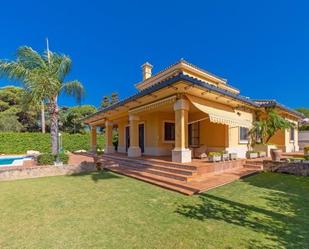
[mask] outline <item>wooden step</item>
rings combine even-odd
[[[193,194],[198,192],[200,190],[190,186],[186,186],[186,183],[166,177],[154,175],[146,172],[137,171],[131,170],[127,168],[120,167],[114,166],[116,167],[112,167],[108,168],[108,170],[134,178],[165,188],[188,195],[193,195]]]
[[[137,162],[133,162],[129,161],[125,162],[116,160],[110,160],[115,163],[118,162],[122,164],[124,163],[129,166],[135,167],[137,166],[140,168],[154,169],[167,172],[170,173],[174,173],[186,176],[193,176],[197,174],[197,173],[195,170],[181,169],[176,168],[168,166],[155,164],[145,164]]]
[[[240,179],[246,177],[250,176],[259,172],[259,170],[246,168],[235,168],[237,169],[232,169],[225,172],[219,173],[210,173],[205,175],[204,178],[205,180],[197,182],[191,181],[193,182],[188,183],[188,184],[200,189],[199,193],[207,191],[227,184]]]
[[[124,163],[120,163],[119,166],[122,167],[128,168],[128,169],[140,172],[140,171],[145,172],[156,175],[165,177],[182,181],[188,182],[192,180],[193,176],[191,176],[180,174],[169,172],[164,171],[153,168],[136,165],[128,165],[128,163],[126,162]]]
[[[186,171],[186,172],[178,170],[179,171],[178,173],[174,172],[170,172],[168,171],[169,169],[168,168],[160,167],[159,169],[152,166],[147,166],[140,164],[132,162],[124,162],[115,160],[111,160],[106,162],[104,167],[108,168],[117,166],[129,169],[136,171],[145,172],[156,175],[167,177],[169,178],[187,182],[192,180],[196,172],[190,172]],[[188,173],[192,173],[189,176]]]
[[[183,169],[195,171],[197,170],[197,167],[192,165],[182,164],[175,163],[167,161],[163,161],[155,159],[138,159],[123,157],[118,157],[113,155],[105,154],[101,156],[100,155],[99,159],[114,159],[119,161],[119,160],[127,162],[135,162],[140,164],[149,165],[155,165],[159,166],[160,165],[172,168],[181,169]]]
[[[259,164],[246,163],[242,166],[245,168],[249,168],[254,169],[263,170],[263,164],[259,165]]]

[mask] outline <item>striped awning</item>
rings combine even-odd
[[[217,103],[213,103],[209,101],[190,95],[187,95],[188,98],[193,105],[195,107],[202,112],[206,114],[208,114],[210,122],[224,124],[224,125],[241,127],[250,128],[252,127],[252,121],[243,117],[242,117],[241,113],[237,112],[231,107],[227,106]]]

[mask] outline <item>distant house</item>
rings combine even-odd
[[[105,127],[106,135],[106,142],[105,153],[115,153],[112,141],[112,129],[117,129],[119,138],[117,151],[121,153],[127,153],[128,157],[138,157],[142,155],[159,156],[170,155],[175,162],[190,162],[193,155],[194,150],[201,148],[206,152],[215,151],[225,151],[237,153],[239,157],[244,157],[248,148],[248,131],[256,117],[257,113],[265,113],[265,107],[273,107],[283,116],[292,123],[297,124],[302,115],[297,112],[282,105],[273,100],[263,100],[257,101],[240,95],[240,91],[227,83],[226,79],[219,77],[184,60],[181,60],[152,76],[152,65],[145,63],[142,67],[143,80],[135,85],[138,91],[135,95],[129,97],[86,118],[85,122],[92,126],[92,148],[96,150],[96,126]],[[297,127],[292,129],[278,132],[270,141],[287,152],[299,151]]]

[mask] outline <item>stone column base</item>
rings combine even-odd
[[[131,146],[128,148],[128,157],[140,157],[141,155],[141,151],[140,147],[134,146],[135,147]]]
[[[176,149],[172,150],[172,161],[175,162],[183,163],[190,162],[192,161],[191,154],[191,150],[189,149],[178,149],[174,148]]]
[[[110,154],[115,153],[115,151],[114,146],[106,146],[104,150],[105,155],[106,154]]]
[[[126,146],[124,146],[118,145],[117,152],[122,153],[126,153]]]

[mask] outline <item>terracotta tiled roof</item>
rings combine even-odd
[[[292,113],[300,117],[300,118],[304,118],[304,115],[301,113],[295,110],[285,106],[286,105],[281,104],[275,100],[255,100],[253,101],[260,105],[260,107],[278,107],[282,109]]]
[[[216,93],[233,98],[240,101],[250,105],[254,107],[259,107],[259,105],[255,102],[247,97],[242,96],[223,89],[196,78],[191,77],[182,73],[179,73],[179,74],[149,87],[129,97],[110,106],[106,108],[104,108],[93,114],[85,118],[86,119],[87,119],[100,113],[103,113],[116,108],[134,100],[152,93],[163,88],[173,84],[181,80],[189,82],[191,84],[202,87],[206,90],[209,90]]]

